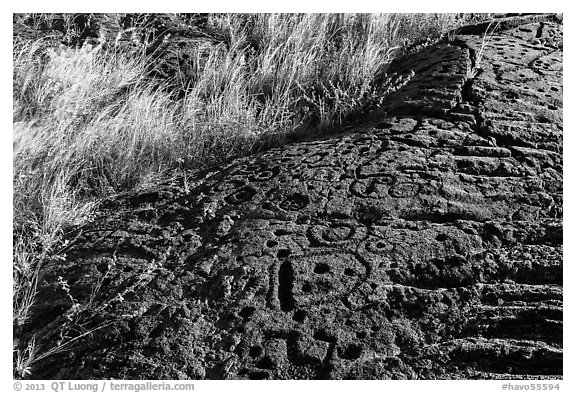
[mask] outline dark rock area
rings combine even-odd
[[[104,205],[100,217],[70,235],[71,245],[64,260],[51,265],[43,277],[33,318],[20,335],[36,334],[37,342],[47,348],[97,327],[94,331],[73,342],[71,348],[35,363],[33,378],[50,379],[122,378],[139,379],[562,379],[563,305],[562,235],[563,231],[562,21],[557,17],[535,20],[518,17],[487,37],[480,28],[471,29],[395,62],[389,70],[406,77],[407,83],[361,124],[329,137],[295,143],[236,160],[218,170],[181,176],[147,191],[120,196]]]

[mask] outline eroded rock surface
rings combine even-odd
[[[37,338],[46,347],[96,327],[100,328],[73,343],[72,349],[37,362],[33,376],[46,379],[117,378],[248,378],[252,379],[375,378],[562,378],[562,25],[555,21],[526,21],[485,37],[477,35],[461,35],[397,62],[392,70],[411,78],[365,124],[330,138],[297,143],[240,159],[217,171],[178,179],[150,190],[120,197],[107,205],[101,218],[76,232],[65,260],[52,266],[46,275],[30,330],[47,325]],[[76,303],[92,305],[85,311],[69,312]]]

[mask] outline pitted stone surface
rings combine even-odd
[[[107,378],[238,378],[242,379],[385,378],[562,378],[562,26],[544,21],[544,26],[526,24],[493,34],[481,52],[482,37],[462,35],[398,62],[394,72],[415,75],[365,124],[350,132],[318,140],[297,143],[240,159],[217,171],[176,178],[149,191],[122,196],[104,206],[102,217],[77,231],[66,260],[52,267],[40,288],[40,299],[31,326],[48,325],[52,333],[41,337],[47,345],[63,334],[71,335],[104,322],[108,324],[78,341],[78,348],[38,362],[34,376],[47,379]],[[64,322],[61,317],[73,304],[61,286],[53,284],[59,275],[68,281],[69,293],[77,302],[93,304],[92,310],[82,321]],[[531,41],[549,31],[541,43]]]

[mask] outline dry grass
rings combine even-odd
[[[189,68],[195,71],[192,76],[180,74],[162,83],[146,77],[150,57],[110,45],[106,48],[85,46],[81,48],[50,47],[42,40],[17,42],[13,51],[14,123],[13,185],[14,189],[14,326],[22,326],[28,319],[42,265],[55,258],[62,247],[62,235],[68,228],[88,220],[99,201],[118,192],[145,186],[184,169],[195,169],[247,153],[259,142],[281,143],[292,130],[327,130],[378,105],[383,94],[394,87],[374,85],[375,77],[385,71],[386,65],[409,44],[424,39],[433,39],[470,18],[455,14],[357,15],[314,14],[298,15],[211,15],[208,25],[226,39],[220,43],[200,42],[190,53]],[[30,371],[32,349],[19,351],[20,377]],[[175,87],[186,89],[186,97],[177,99],[170,91]],[[52,22],[53,15],[36,16],[38,26]],[[73,18],[67,16],[64,21],[73,27]]]

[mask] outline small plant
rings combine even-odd
[[[76,342],[83,338],[92,334],[98,330],[110,325],[112,323],[103,323],[94,328],[93,328],[71,338],[66,337],[62,333],[62,340],[59,340],[56,345],[46,350],[40,350],[36,342],[36,336],[32,336],[27,343],[26,348],[22,350],[18,348],[13,348],[14,356],[14,378],[25,378],[31,376],[33,371],[33,365],[38,362],[48,357],[71,350]]]
[[[483,57],[484,51],[488,44],[494,33],[498,28],[501,22],[499,21],[491,20],[486,29],[482,37],[482,43],[479,51],[476,52],[474,60],[474,67],[471,71],[472,76],[470,74],[469,79],[474,77],[481,69],[481,64]]]

